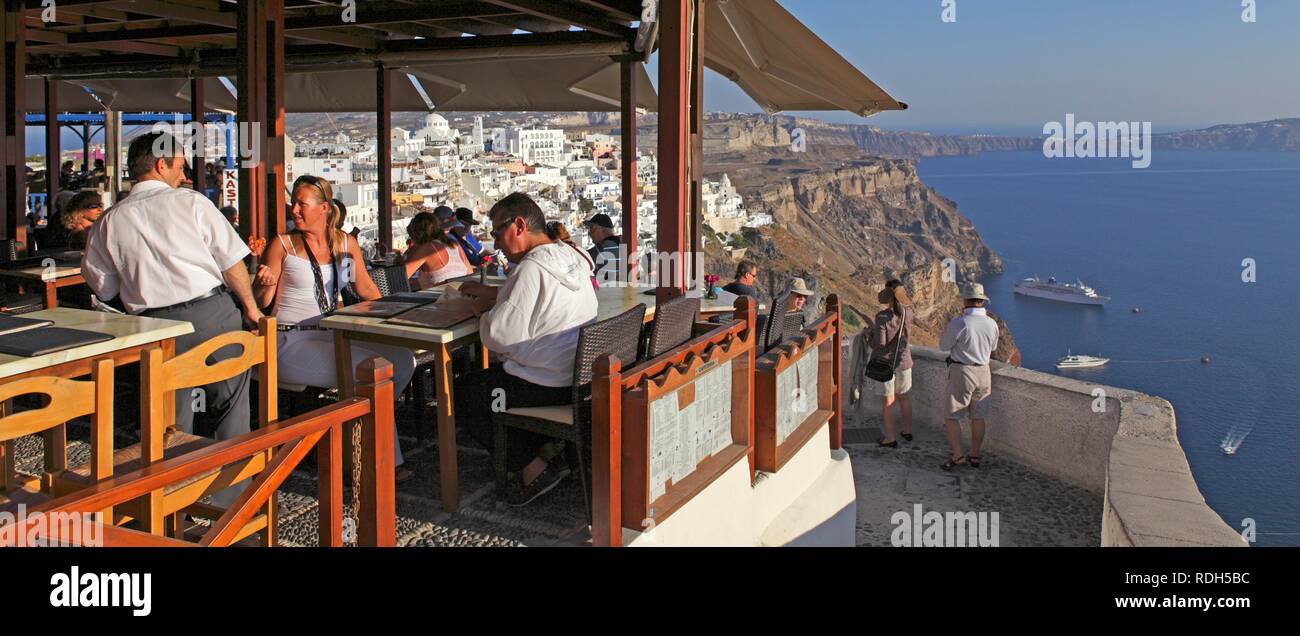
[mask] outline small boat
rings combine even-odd
[[[1108,358],[1097,357],[1082,355],[1071,355],[1060,358],[1056,363],[1056,367],[1061,369],[1074,368],[1087,368],[1103,366],[1109,362]]]

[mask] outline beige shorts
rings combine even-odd
[[[904,370],[896,370],[893,377],[890,381],[882,383],[867,377],[866,381],[874,395],[882,397],[897,395],[904,395],[908,393],[912,386],[912,368]]]
[[[948,398],[947,413],[948,419],[962,419],[963,413],[968,410],[971,418],[984,420],[988,417],[991,391],[991,374],[989,365],[979,366],[962,365],[953,363],[948,367],[947,384],[947,394]]]

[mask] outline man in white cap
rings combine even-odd
[[[948,351],[947,400],[945,423],[945,434],[951,450],[951,458],[940,467],[949,471],[960,465],[968,465],[978,469],[981,459],[980,454],[990,402],[991,384],[990,359],[999,339],[999,329],[996,322],[988,316],[985,307],[988,300],[981,283],[962,284],[961,293],[965,307],[964,311],[950,322],[940,340],[940,349]],[[971,447],[968,456],[962,453],[958,420],[964,412],[969,414],[971,421]]]

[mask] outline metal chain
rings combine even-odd
[[[354,423],[352,431],[352,491],[351,516],[355,522],[353,527],[356,528],[354,546],[359,544],[359,530],[361,526],[360,511],[360,503],[362,472],[362,421],[358,420]]]

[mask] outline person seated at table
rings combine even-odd
[[[807,324],[807,313],[805,309],[808,300],[814,293],[807,285],[805,281],[801,278],[795,278],[792,279],[787,308],[787,313],[798,313],[801,317],[801,328]]]
[[[441,284],[451,279],[469,275],[473,270],[466,256],[454,237],[444,231],[443,225],[434,213],[422,212],[414,216],[407,227],[409,247],[405,255],[406,272],[408,277],[418,274],[417,286],[421,289],[427,289]]]
[[[332,203],[332,186],[327,180],[305,174],[294,181],[291,200],[294,230],[268,241],[255,281],[254,293],[260,306],[269,306],[280,325],[277,339],[279,380],[281,384],[330,388],[338,388],[333,335],[317,325],[324,314],[338,308],[342,289],[352,280],[358,295],[364,300],[378,299],[381,294],[365,268],[360,249],[355,240],[337,228],[338,209]],[[352,360],[357,364],[371,357],[383,357],[393,364],[394,396],[400,396],[413,377],[415,365],[414,354],[406,348],[368,343],[352,345]],[[400,442],[395,434],[395,466],[403,463]],[[396,475],[397,482],[406,481],[414,474],[402,468]]]
[[[594,262],[592,262],[587,252],[582,250],[575,244],[563,223],[559,221],[551,221],[547,223],[547,234],[553,241],[567,245],[579,253],[589,264],[591,268],[593,285],[597,285],[595,276],[596,268]]]
[[[489,450],[494,448],[492,412],[504,408],[551,406],[571,404],[573,374],[579,329],[597,320],[597,299],[590,281],[590,263],[568,246],[553,241],[546,233],[546,218],[537,203],[524,193],[514,193],[499,201],[489,213],[493,242],[516,266],[502,287],[491,287],[474,282],[462,284],[461,291],[475,297],[474,310],[479,316],[479,340],[503,361],[463,375],[456,388],[455,413],[478,443]],[[543,436],[511,428],[507,442],[507,469],[512,485],[505,498],[512,505],[525,505],[552,488],[571,472],[561,452],[563,447]]]
[[[760,298],[759,293],[755,285],[757,279],[758,267],[756,263],[748,259],[739,261],[736,268],[735,279],[722,288],[722,290],[740,296],[747,296],[752,298],[757,302]]]
[[[102,197],[95,191],[87,190],[76,194],[68,203],[63,212],[61,220],[61,225],[68,233],[66,245],[73,249],[84,249],[86,242],[86,232],[100,216],[103,210]]]

